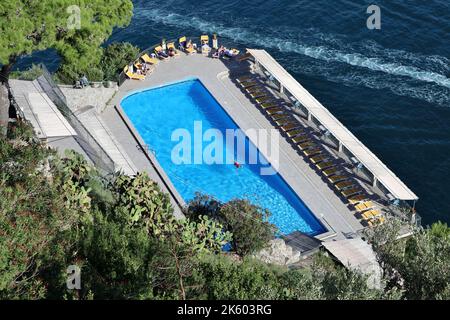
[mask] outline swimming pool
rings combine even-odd
[[[247,147],[255,149],[262,160],[257,164],[246,164],[238,169],[232,164],[208,164],[202,163],[178,164],[173,161],[172,151],[179,141],[172,141],[172,133],[179,128],[194,134],[194,123],[201,123],[203,133],[209,129],[217,129],[226,136],[226,129],[239,129],[235,123],[210,93],[198,79],[191,79],[185,81],[132,94],[123,99],[121,103],[122,108],[144,141],[155,154],[157,159],[169,177],[179,193],[186,202],[192,200],[197,192],[211,195],[223,202],[238,198],[245,198],[271,212],[270,221],[276,225],[282,234],[288,234],[297,230],[313,236],[327,231],[319,221],[283,179],[279,174],[271,175],[260,175],[261,169],[264,165],[265,159],[246,137],[245,142]],[[224,149],[224,153],[231,154],[238,159],[240,163],[249,163],[249,154],[240,155],[238,149],[228,150]],[[193,145],[201,143],[204,147],[210,143],[192,140]]]

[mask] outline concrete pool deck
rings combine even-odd
[[[214,59],[197,54],[188,56],[183,53],[181,57],[173,58],[166,62],[160,62],[152,74],[142,81],[126,80],[99,116],[122,148],[128,155],[137,171],[148,171],[151,177],[170,191],[174,202],[182,206],[184,203],[167,176],[157,162],[152,152],[148,152],[151,162],[143,150],[144,143],[121,109],[120,104],[123,98],[134,92],[168,84],[191,78],[198,78],[233,119],[241,129],[276,129],[259,110],[241,91],[229,76],[230,71],[248,70],[248,64]],[[359,232],[363,227],[359,221],[355,218],[354,213],[333,191],[297,152],[285,138],[280,137],[279,173],[314,214],[329,231],[317,236],[320,240],[335,238],[342,239]],[[140,147],[136,140],[140,142]]]

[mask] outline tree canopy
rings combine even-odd
[[[131,0],[1,0],[0,5],[0,62],[3,66],[0,78],[4,81],[7,77],[18,57],[42,50],[53,48],[59,53],[63,60],[62,68],[69,69],[64,71],[68,73],[86,72],[89,66],[98,64],[102,56],[101,45],[111,34],[114,27],[122,27],[127,25],[132,18],[133,5]],[[89,72],[94,74],[99,71],[94,69]]]
[[[412,236],[398,240],[398,225],[388,223],[377,228],[368,236],[377,254],[384,271],[383,288],[374,289],[367,287],[367,276],[345,268],[323,253],[315,255],[309,264],[294,268],[266,264],[248,255],[273,237],[273,227],[266,221],[268,213],[244,200],[234,200],[225,204],[218,203],[205,196],[200,196],[192,202],[186,219],[175,219],[168,196],[144,173],[131,177],[118,173],[107,175],[101,174],[79,154],[69,151],[63,159],[35,138],[30,127],[20,122],[10,124],[7,138],[0,136],[0,299],[288,299],[449,299],[450,228],[442,223],[426,229],[418,228]],[[76,264],[81,270],[81,290],[69,290],[66,285],[67,267]],[[224,253],[222,249],[225,243],[232,243],[232,252]],[[263,238],[256,239],[259,232]]]

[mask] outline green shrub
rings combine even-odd
[[[35,80],[43,74],[43,72],[42,68],[38,65],[32,64],[32,65],[29,69],[21,71],[17,71],[11,72],[10,77],[12,79],[31,81]]]
[[[202,276],[204,280],[204,291],[207,299],[218,300],[273,300],[282,298],[283,289],[279,281],[280,277],[288,269],[277,268],[252,259],[246,259],[242,262],[233,261],[228,256],[206,256],[201,259],[200,267]]]
[[[186,211],[186,215],[193,219],[198,219],[199,216],[208,216],[220,222],[227,230],[233,234],[233,240],[231,244],[234,251],[241,256],[252,254],[262,249],[271,240],[275,237],[276,227],[267,220],[271,216],[269,211],[258,206],[254,205],[247,200],[232,200],[224,204],[220,203],[209,196],[199,194],[190,202]]]
[[[109,81],[119,81],[119,75],[125,66],[136,59],[137,55],[139,54],[140,50],[139,48],[134,46],[129,43],[113,43],[105,48],[101,61],[100,65],[104,76],[104,80]]]

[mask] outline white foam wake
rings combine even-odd
[[[325,46],[308,46],[300,43],[277,37],[265,36],[240,27],[227,27],[218,23],[213,23],[194,16],[185,16],[175,13],[168,13],[158,9],[145,9],[142,13],[148,19],[154,22],[172,26],[195,29],[204,32],[212,33],[215,32],[222,36],[233,40],[234,41],[270,49],[276,49],[280,51],[295,53],[310,57],[322,61],[343,63],[356,67],[363,68],[396,76],[408,77],[414,80],[432,83],[450,89],[450,79],[444,75],[439,73],[427,70],[423,70],[418,67],[400,64],[396,62],[387,62],[383,60],[390,57],[389,52],[387,52],[386,57],[368,57],[360,53],[346,53],[339,50],[329,48]],[[438,64],[447,59],[442,57],[434,56],[432,57]],[[399,50],[391,50],[395,52]]]

